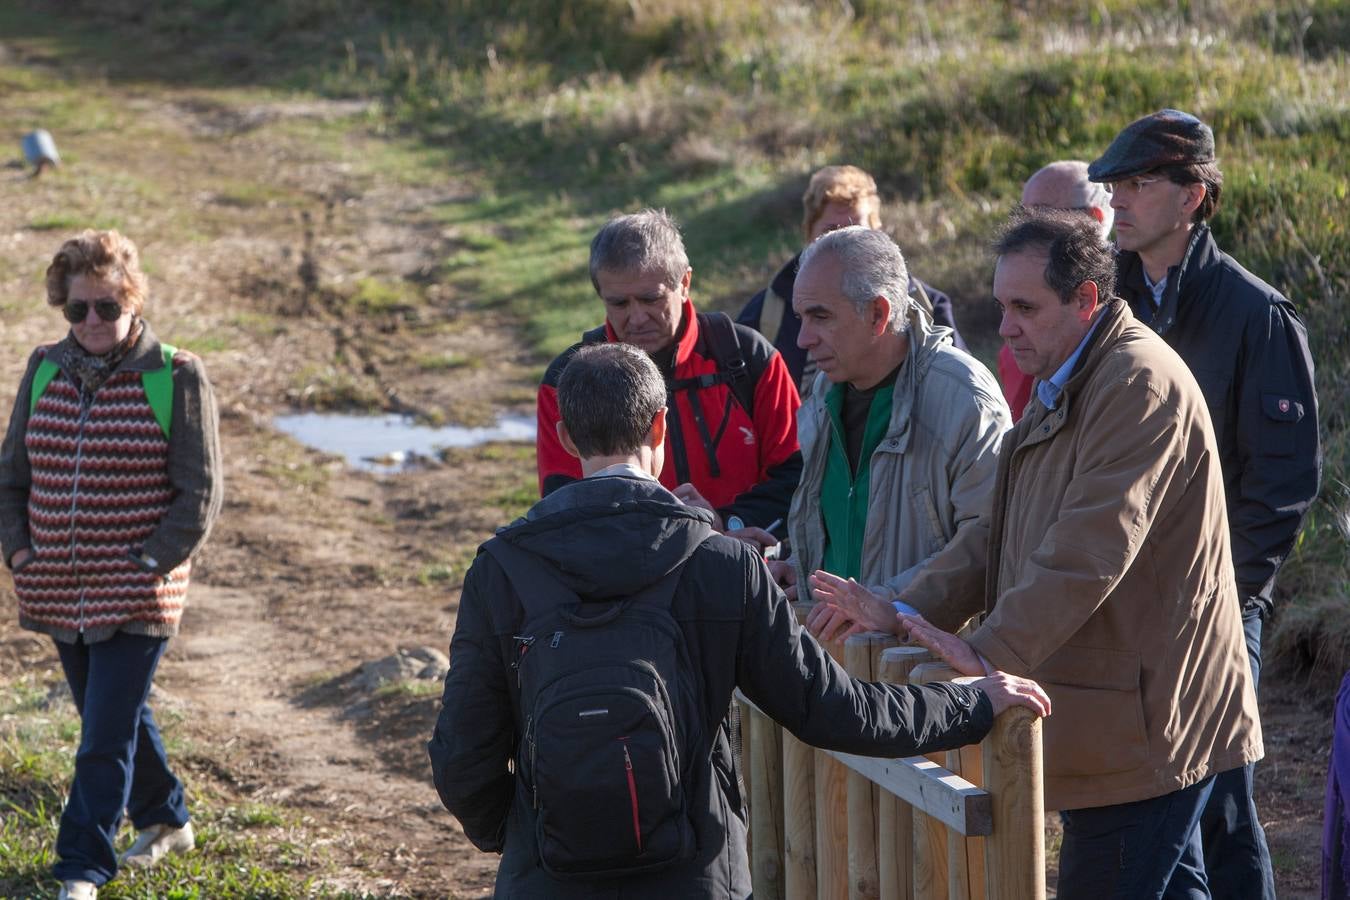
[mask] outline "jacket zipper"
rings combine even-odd
[[[847,498],[847,506],[845,512],[845,548],[853,546],[853,522],[852,509],[855,496],[857,473],[851,470],[851,464],[848,458],[847,445],[833,417],[829,415],[827,409],[827,416],[834,439],[846,464],[850,468],[849,475],[849,484]],[[861,458],[858,465],[861,469]]]
[[[640,825],[639,804],[632,761],[629,751],[627,738],[619,738],[622,744],[628,789],[632,814],[633,827],[638,853],[642,853],[642,838]]]
[[[78,631],[82,636],[85,630],[85,584],[77,565],[76,556],[77,532],[76,517],[83,448],[83,432],[92,408],[93,394],[86,397],[82,389],[81,394],[81,407],[76,440],[76,453],[72,481],[72,491],[70,512],[71,522],[70,555],[72,569],[80,586],[78,605]]]

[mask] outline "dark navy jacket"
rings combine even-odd
[[[1207,225],[1197,227],[1181,263],[1169,271],[1166,291],[1156,312],[1138,254],[1124,250],[1117,255],[1118,293],[1129,302],[1137,318],[1148,323],[1187,363],[1205,396],[1222,460],[1232,552],[1243,609],[1258,608],[1267,616],[1272,610],[1274,578],[1297,537],[1303,517],[1319,489],[1321,457],[1313,366],[1306,329],[1289,300],[1219,249]]]

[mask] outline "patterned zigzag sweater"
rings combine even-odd
[[[113,373],[86,406],[81,404],[78,388],[63,376],[51,381],[29,419],[25,441],[32,477],[27,509],[33,557],[13,573],[22,626],[47,633],[75,632],[97,641],[120,629],[156,636],[169,636],[177,632],[189,583],[190,559],[163,576],[143,569],[133,558],[156,529],[176,495],[168,476],[168,442],[147,401],[139,371]]]

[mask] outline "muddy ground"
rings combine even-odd
[[[151,321],[164,338],[201,350],[219,400],[228,492],[224,513],[197,565],[189,612],[160,672],[158,702],[178,714],[189,786],[225,799],[271,804],[296,814],[290,838],[311,849],[327,885],[383,896],[486,896],[496,859],[474,851],[434,797],[423,748],[438,704],[434,685],[377,691],[359,686],[359,667],[409,646],[446,648],[454,622],[460,578],[475,546],[528,496],[533,460],[528,447],[457,452],[438,464],[391,476],[359,472],[330,456],[301,447],[271,428],[272,416],[297,409],[355,405],[477,424],[499,409],[528,412],[540,361],[525,354],[513,324],[440,282],[438,266],[457,245],[435,210],[473,199],[466,188],[372,131],[366,110],[354,104],[103,83],[86,86],[83,102],[110,121],[56,135],[70,163],[53,177],[31,180],[18,168],[0,169],[0,384],[16,385],[31,347],[65,332],[60,316],[43,304],[37,275],[82,214],[114,222],[140,243],[152,273]],[[1282,897],[1313,896],[1328,739],[1329,688],[1273,672],[1262,686],[1268,756],[1260,772],[1262,810],[1281,871]],[[0,578],[0,681],[35,670],[55,679],[55,657],[46,641],[16,629],[8,577]],[[37,122],[50,97],[40,92],[0,93],[0,121]],[[360,307],[360,284],[396,285],[395,298]]]

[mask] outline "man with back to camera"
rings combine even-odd
[[[1036,395],[1021,421],[1004,438],[992,508],[981,524],[965,528],[912,580],[901,597],[923,617],[894,613],[891,598],[822,572],[813,576],[813,592],[862,628],[888,628],[931,648],[963,674],[984,673],[989,666],[1023,674],[1043,684],[1057,710],[1044,729],[1045,806],[1060,811],[1064,826],[1058,890],[1059,898],[1209,898],[1198,823],[1217,774],[1249,765],[1262,755],[1261,732],[1234,584],[1219,458],[1203,395],[1183,361],[1112,294],[1114,255],[1095,224],[1079,213],[1033,209],[1015,221],[998,241],[994,293],[1003,313],[999,332],[1013,348],[1019,367],[1037,378]],[[966,640],[949,633],[981,611],[987,616]]]
[[[802,230],[808,246],[823,234],[849,225],[862,225],[875,230],[881,230],[881,203],[876,182],[865,170],[849,165],[835,165],[822,168],[813,174],[804,193]],[[801,321],[793,308],[794,285],[801,255],[800,251],[780,269],[768,286],[754,295],[736,318],[739,323],[752,327],[771,340],[782,355],[795,382],[804,396],[815,377],[815,366],[797,341]],[[956,329],[950,297],[910,274],[907,290],[936,326],[949,327],[953,344],[963,351],[968,349]]]
[[[769,564],[791,599],[808,596],[806,576],[819,569],[900,592],[928,558],[987,511],[996,475],[998,443],[1011,422],[992,375],[974,358],[953,348],[946,329],[933,328],[908,293],[909,274],[901,251],[884,232],[851,225],[823,235],[803,251],[792,302],[801,322],[797,340],[819,371],[798,417],[804,471],[788,517],[793,559]]]
[[[1314,373],[1305,327],[1288,299],[1220,250],[1207,224],[1218,207],[1223,182],[1211,129],[1196,117],[1168,108],[1143,117],[1126,127],[1090,167],[1089,178],[1108,187],[1115,216],[1118,289],[1137,317],[1162,337],[1189,366],[1205,396],[1222,463],[1232,554],[1253,681],[1259,681],[1263,621],[1272,614],[1275,576],[1296,540],[1304,516],[1318,492],[1321,465]],[[1219,776],[1202,822],[1207,870],[1215,896],[1274,898],[1273,869],[1252,795],[1254,770],[1250,766]]]
[[[1109,194],[1102,186],[1088,180],[1088,163],[1077,160],[1062,160],[1049,163],[1033,174],[1024,185],[1021,197],[1022,208],[1044,208],[1081,211],[1100,223],[1103,239],[1110,235],[1114,218]],[[998,376],[1014,422],[1018,421],[1031,396],[1034,378],[1018,368],[1011,348],[1005,343],[1000,349],[997,361]]]
[[[634,347],[613,343],[586,347],[575,353],[558,384],[559,441],[579,458],[584,478],[562,485],[485,545],[465,577],[442,706],[428,749],[439,796],[478,849],[501,853],[494,897],[750,897],[751,888],[746,846],[746,814],[725,719],[734,687],[800,739],[814,745],[870,755],[903,756],[981,740],[1001,710],[1016,703],[1048,715],[1049,705],[1035,683],[998,673],[969,685],[895,686],[851,679],[799,625],[754,549],[712,531],[710,512],[683,504],[659,483],[666,444],[666,387],[653,362]],[[613,703],[586,700],[561,710],[562,730],[549,730],[554,715],[531,697],[531,686],[550,665],[585,671],[587,662],[553,663],[585,637],[578,622],[619,621],[628,615],[658,621],[658,610],[669,609],[679,674],[654,692],[670,699],[680,726],[673,798],[628,722],[608,723]],[[662,656],[601,635],[592,646],[607,647],[603,672],[624,672],[621,662]],[[574,624],[531,626],[555,610]],[[552,766],[549,756],[574,759],[572,766]],[[569,686],[558,703],[575,695]]]
[[[759,530],[783,521],[802,468],[796,433],[797,390],[778,351],[752,329],[733,324],[723,313],[696,313],[690,298],[692,272],[678,227],[664,211],[646,209],[609,220],[592,240],[589,266],[592,283],[605,305],[606,321],[553,361],[540,384],[537,400],[537,462],[542,497],[582,475],[577,459],[566,452],[557,435],[558,410],[556,386],[572,356],[584,345],[602,342],[627,342],[649,354],[665,377],[670,395],[666,453],[670,463],[661,480],[684,501],[713,511],[715,529],[735,531],[746,525],[762,544],[776,540]]]

